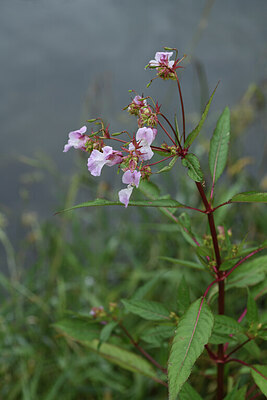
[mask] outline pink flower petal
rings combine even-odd
[[[68,142],[64,147],[64,148],[63,152],[67,152],[71,147],[74,147],[76,149],[85,149],[85,145],[88,139],[88,137],[84,135],[83,135],[86,131],[87,130],[86,126],[84,126],[79,130],[70,132],[69,134],[69,138]]]
[[[139,186],[139,184],[141,176],[141,172],[139,171],[134,170],[133,173],[131,170],[127,170],[123,175],[122,177],[122,181],[124,184],[133,185],[137,187]]]
[[[124,204],[126,209],[128,206],[129,200],[133,190],[133,186],[130,186],[130,185],[125,189],[123,189],[118,192],[120,202]]]

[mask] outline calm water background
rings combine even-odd
[[[0,207],[9,218],[9,234],[15,242],[20,234],[20,215],[23,210],[32,210],[41,214],[42,218],[50,218],[59,205],[47,176],[37,173],[32,176],[33,169],[20,156],[35,158],[37,153],[47,155],[62,174],[66,177],[73,169],[74,152],[61,153],[69,131],[81,127],[87,118],[101,114],[111,120],[114,131],[123,128],[123,117],[117,112],[129,102],[128,88],[133,88],[142,93],[152,74],[143,68],[164,45],[178,47],[180,54],[193,54],[206,70],[209,90],[222,80],[212,109],[220,111],[227,103],[230,107],[238,101],[251,82],[259,83],[266,79],[267,73],[266,57],[267,53],[266,39],[267,35],[267,0],[216,0],[208,18],[204,19],[200,28],[207,24],[202,32],[197,30],[207,1],[201,0],[46,0],[0,0],[0,43],[1,71],[0,78],[1,100],[1,155],[0,162],[1,186]],[[257,157],[256,167],[263,164],[266,117],[262,118],[249,129],[244,155]],[[190,64],[182,77],[186,108],[191,113],[200,111],[199,89],[194,68]],[[148,92],[163,101],[166,95],[161,82],[156,82]],[[31,196],[27,201],[27,191],[30,186]],[[256,132],[260,139],[255,141]]]

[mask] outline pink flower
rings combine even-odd
[[[151,60],[149,63],[149,66],[160,67],[167,67],[172,68],[174,61],[170,60],[170,58],[173,54],[173,52],[156,52],[155,56],[155,60]]]
[[[129,113],[134,115],[138,115],[139,111],[142,107],[147,106],[147,102],[146,99],[142,99],[142,97],[138,95],[137,94],[129,105],[128,107],[128,111]]]
[[[139,171],[132,171],[128,170],[123,174],[122,178],[122,182],[125,184],[126,184],[138,187],[139,185],[141,174]]]
[[[88,164],[87,162],[88,169],[93,176],[100,176],[101,172],[102,169],[104,165],[113,166],[113,165],[121,163],[122,159],[122,153],[114,150],[109,146],[104,146],[101,153],[100,151],[94,149],[88,159]]]
[[[81,149],[85,150],[85,145],[89,137],[83,134],[87,131],[87,127],[85,126],[84,126],[78,130],[70,132],[69,134],[69,138],[68,142],[64,147],[64,148],[63,152],[67,152],[71,147],[74,147],[76,149]]]
[[[129,200],[133,190],[133,186],[129,185],[126,189],[123,189],[118,192],[120,202],[124,204],[126,209],[128,206]]]
[[[147,103],[146,99],[142,99],[142,97],[138,95],[136,95],[133,100],[132,102],[136,104],[138,106],[143,107],[141,106],[146,106],[147,104]]]
[[[128,170],[123,174],[122,178],[122,182],[128,185],[126,189],[123,189],[119,191],[119,198],[120,202],[124,204],[126,209],[128,206],[129,200],[132,193],[134,187],[138,187],[140,182],[141,174],[141,172],[137,171],[132,171]]]
[[[136,140],[138,143],[138,152],[142,154],[137,154],[143,161],[150,160],[153,156],[154,154],[150,146],[154,140],[157,133],[157,130],[152,128],[142,127],[143,128],[139,128],[136,134]],[[129,150],[135,150],[135,147],[133,143],[130,143],[129,148]]]

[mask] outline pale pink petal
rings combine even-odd
[[[141,175],[140,171],[135,171],[137,170],[131,171],[132,170],[128,170],[123,174],[122,178],[122,182],[129,185],[133,185],[137,187],[139,186],[140,179]]]
[[[159,66],[159,62],[155,60],[150,60],[149,62],[149,66]]]
[[[115,151],[109,146],[104,146],[102,150],[104,151],[102,152],[94,149],[91,154],[89,158],[87,163],[88,169],[93,176],[100,176],[101,172],[102,169],[104,165],[112,166],[121,162],[122,160],[122,153],[117,151]]]
[[[79,132],[80,134],[84,134],[87,130],[87,127],[85,126],[84,126],[80,128],[81,129],[76,132]]]
[[[136,95],[133,100],[133,104],[134,103],[138,106],[142,106],[147,105],[147,103],[146,99],[142,100],[141,101],[142,97],[140,95]]]
[[[134,173],[133,185],[134,185],[138,188],[140,181],[141,176],[141,172],[139,171],[133,171]]]
[[[64,148],[63,152],[67,152],[72,146],[71,144],[66,144],[64,147]]]
[[[150,160],[153,156],[154,154],[150,146],[144,146],[139,149],[139,150],[142,154],[141,158],[145,161]]]
[[[120,202],[124,204],[126,209],[128,206],[129,200],[133,190],[133,186],[129,185],[126,189],[123,189],[118,192]]]
[[[159,66],[162,64],[166,65],[167,66],[172,67],[174,62],[175,61],[170,61],[170,57],[172,57],[173,53],[174,52],[156,52],[155,56],[155,60],[151,60],[149,63],[150,66]]]
[[[173,54],[173,52],[157,52],[155,56],[155,59],[159,62],[164,62],[162,63],[167,62],[167,64],[170,58]]]
[[[93,150],[89,158],[88,159],[88,164],[87,162],[88,169],[93,176],[100,176],[101,172],[102,169],[106,162],[105,155],[99,151],[97,150]]]
[[[77,131],[72,131],[74,132],[70,132],[69,135],[69,140],[74,141],[78,140],[82,135]]]
[[[135,150],[135,147],[132,142],[129,144],[129,150],[131,151]]]
[[[110,146],[104,146],[102,149],[103,153],[105,157],[106,158],[113,153],[113,148]]]
[[[106,146],[102,148],[105,157],[106,163],[106,165],[111,166],[122,162],[122,158],[123,156],[121,152],[113,150],[113,148],[109,146]]]
[[[64,147],[64,148],[63,152],[67,152],[71,147],[74,147],[76,149],[85,149],[85,145],[88,139],[88,137],[82,134],[85,133],[87,129],[86,126],[84,126],[79,130],[70,132],[69,134],[69,138],[68,142]]]
[[[154,134],[152,129],[151,128],[143,127],[137,130],[136,136],[136,140],[141,141],[140,143],[141,147],[143,144],[144,146],[148,145],[150,146],[154,139]]]

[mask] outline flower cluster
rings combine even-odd
[[[122,182],[127,185],[127,189],[122,189],[119,193],[119,200],[127,207],[134,187],[138,187],[139,185],[141,176],[145,177],[149,175],[149,170],[143,162],[151,159],[154,154],[151,147],[157,133],[157,129],[146,127],[139,128],[131,142],[128,144],[128,148],[122,145],[122,151],[115,150],[110,146],[105,145],[101,136],[98,142],[95,136],[85,135],[86,128],[85,126],[78,130],[70,132],[68,142],[64,147],[64,152],[67,152],[71,147],[91,152],[87,165],[89,172],[94,176],[100,176],[102,169],[105,165],[110,166],[119,165],[124,173],[122,177]],[[100,147],[99,149],[93,148],[92,150],[92,142],[95,147]],[[139,168],[138,163],[140,163]]]
[[[145,126],[155,127],[158,123],[157,112],[160,110],[156,108],[155,112],[152,109],[147,103],[147,100],[138,95],[136,95],[128,106],[127,109],[129,113],[133,115],[138,116],[138,125],[140,128],[144,126]]]
[[[176,73],[176,69],[181,68],[178,64],[182,61],[185,56],[181,59],[177,59],[177,49],[176,51],[176,58],[175,60],[171,60],[169,59],[173,56],[173,52],[156,52],[154,60],[150,60],[149,65],[148,63],[147,67],[156,69],[158,73],[158,77],[162,78],[163,79],[171,79],[176,80],[177,78]]]
[[[87,127],[83,126],[78,130],[70,132],[68,142],[64,147],[64,152],[66,152],[72,147],[83,151],[89,153],[87,165],[89,172],[94,176],[100,176],[103,167],[106,165],[110,167],[117,165],[123,173],[122,178],[122,183],[128,185],[118,192],[120,202],[127,207],[134,187],[138,188],[141,179],[147,179],[151,173],[151,166],[161,161],[150,164],[145,163],[153,157],[155,149],[168,156],[162,160],[181,154],[181,147],[179,144],[179,138],[175,141],[162,126],[158,120],[158,116],[162,115],[167,122],[166,117],[161,114],[159,105],[152,100],[153,105],[148,104],[149,97],[145,98],[136,94],[129,105],[126,108],[128,112],[138,118],[138,128],[133,137],[126,132],[130,137],[130,141],[122,140],[115,137],[123,132],[110,135],[108,127],[105,127],[103,122],[100,118],[87,121],[92,122],[101,127],[98,131],[87,134]],[[151,60],[148,65],[151,68],[156,68],[159,76],[165,79],[177,76],[175,72],[177,61],[170,60],[173,52],[158,52],[155,56],[155,60]],[[158,123],[171,140],[173,145],[169,147],[165,142],[159,147],[155,147],[153,143],[156,137]],[[120,149],[116,150],[104,142],[110,138],[120,144]]]

